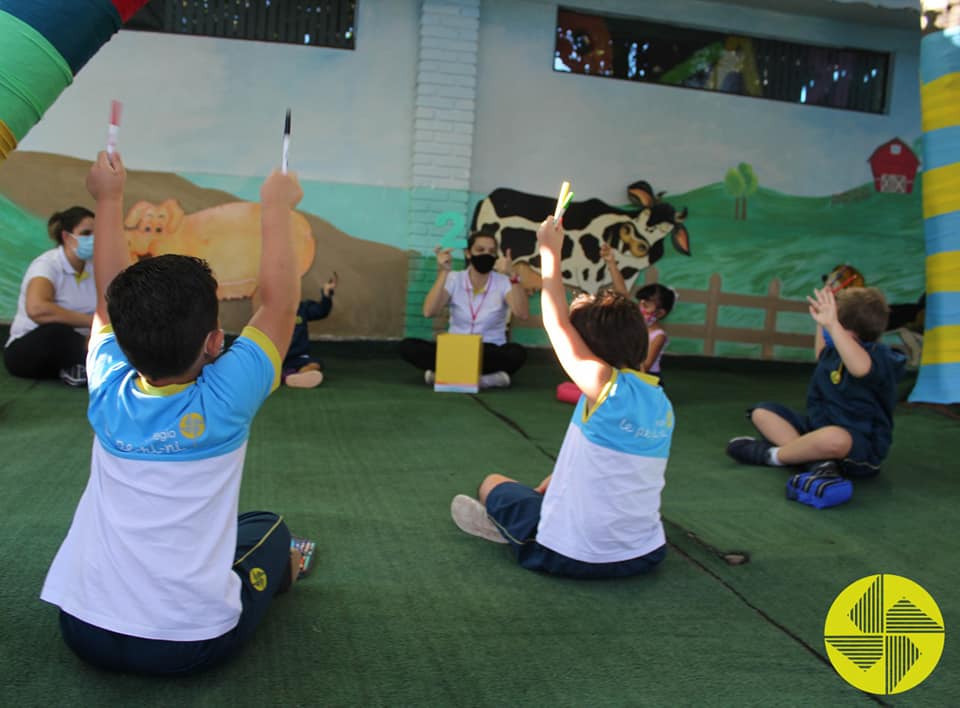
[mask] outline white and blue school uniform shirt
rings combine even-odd
[[[88,417],[94,432],[90,475],[68,533],[49,570],[40,598],[75,617],[100,628],[141,638],[178,641],[196,641],[218,637],[237,625],[241,611],[241,582],[232,569],[237,539],[238,496],[250,425],[258,408],[279,382],[280,366],[278,351],[266,335],[248,326],[236,341],[191,384],[151,387],[128,362],[110,331],[95,342],[87,358],[89,395]]]
[[[623,561],[643,556],[665,544],[665,536],[659,511],[661,495],[674,427],[674,416],[671,404],[654,377],[631,370],[614,370],[611,379],[591,411],[587,410],[586,397],[582,395],[574,412],[553,471],[542,505],[536,539],[538,543],[566,557],[589,563],[607,563]]]
[[[92,260],[85,263],[84,271],[78,273],[67,258],[62,246],[45,252],[32,261],[22,279],[16,314],[11,325],[7,345],[38,327],[37,323],[28,316],[26,309],[26,293],[29,283],[37,277],[45,278],[53,284],[55,304],[63,308],[92,315],[96,306],[96,294]],[[89,333],[89,328],[74,328],[77,332],[85,336]]]
[[[480,334],[484,343],[502,345],[506,343],[506,327],[510,312],[509,307],[505,299],[512,286],[508,277],[495,271],[490,271],[484,291],[475,292],[469,277],[469,270],[448,273],[444,286],[449,296],[450,318],[448,332],[454,334]]]

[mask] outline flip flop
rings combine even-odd
[[[304,578],[310,571],[315,553],[316,547],[315,542],[303,538],[291,537],[291,549],[297,549],[301,554],[300,566],[297,578],[298,580]]]

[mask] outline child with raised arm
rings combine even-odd
[[[806,414],[801,414],[779,403],[762,402],[747,411],[748,417],[762,437],[735,437],[728,442],[726,453],[739,463],[775,466],[789,466],[813,463],[821,474],[839,473],[849,477],[870,477],[876,475],[891,443],[897,382],[904,374],[905,357],[879,341],[888,321],[888,306],[882,293],[875,288],[850,287],[836,294],[830,289],[814,290],[814,298],[808,297],[810,315],[816,323],[815,351],[817,363],[808,388]]]
[[[665,538],[659,507],[674,425],[673,407],[654,378],[639,371],[647,351],[647,334],[641,312],[627,297],[610,291],[577,297],[568,310],[560,272],[563,227],[550,216],[538,227],[543,281],[541,304],[544,327],[561,365],[582,393],[569,425],[552,473],[534,489],[497,473],[486,477],[478,489],[479,500],[459,494],[451,504],[452,519],[462,531],[513,547],[521,567],[576,578],[620,577],[646,572],[657,566],[665,556]]]
[[[86,181],[99,213],[94,255],[97,301],[87,362],[89,396],[88,417],[94,432],[90,476],[66,536],[47,574],[40,598],[60,607],[60,627],[66,644],[81,658],[102,668],[127,672],[169,675],[195,672],[222,661],[250,637],[275,595],[289,587],[298,576],[303,558],[312,554],[311,543],[294,541],[281,517],[269,512],[238,513],[239,489],[251,421],[262,402],[279,383],[280,364],[290,341],[300,290],[291,236],[291,211],[303,195],[295,176],[274,172],[262,186],[261,306],[229,350],[221,353],[225,335],[218,322],[217,284],[205,262],[191,257],[165,254],[130,265],[122,225],[123,190],[126,176],[120,155],[101,152]]]
[[[282,366],[282,380],[285,385],[296,388],[315,388],[324,381],[323,363],[310,353],[309,322],[326,318],[332,309],[334,293],[338,282],[338,274],[334,273],[323,286],[319,300],[304,300],[299,304],[296,315],[294,330],[289,349]]]
[[[636,293],[638,304],[643,314],[648,333],[648,350],[642,370],[658,377],[662,386],[661,357],[670,339],[660,322],[667,317],[672,310],[677,298],[676,291],[659,283],[650,283],[640,288]],[[607,265],[615,291],[625,295],[629,294],[625,281],[618,267],[615,251],[605,242],[601,248],[601,255]]]

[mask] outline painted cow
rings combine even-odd
[[[690,255],[689,235],[683,223],[687,215],[686,209],[679,212],[671,205],[661,200],[662,193],[656,194],[647,182],[640,181],[629,186],[627,194],[640,211],[629,211],[613,207],[597,199],[571,203],[563,218],[565,232],[561,264],[564,284],[591,293],[612,283],[601,255],[601,246],[605,241],[617,254],[618,265],[629,288],[640,272],[663,256],[665,237],[670,236],[673,246],[683,254]],[[473,216],[471,230],[489,233],[497,239],[502,252],[510,250],[524,287],[529,290],[540,289],[540,275],[536,272],[540,264],[536,231],[543,218],[554,211],[556,200],[500,187],[478,203]]]

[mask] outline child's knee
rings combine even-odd
[[[488,494],[496,487],[503,483],[514,481],[514,480],[499,474],[491,474],[486,476],[479,486],[478,493],[478,500],[485,505]]]
[[[845,429],[838,426],[831,426],[828,428],[824,429],[824,435],[821,441],[824,447],[825,456],[829,459],[841,459],[848,455],[852,449],[853,441],[851,434]]]

